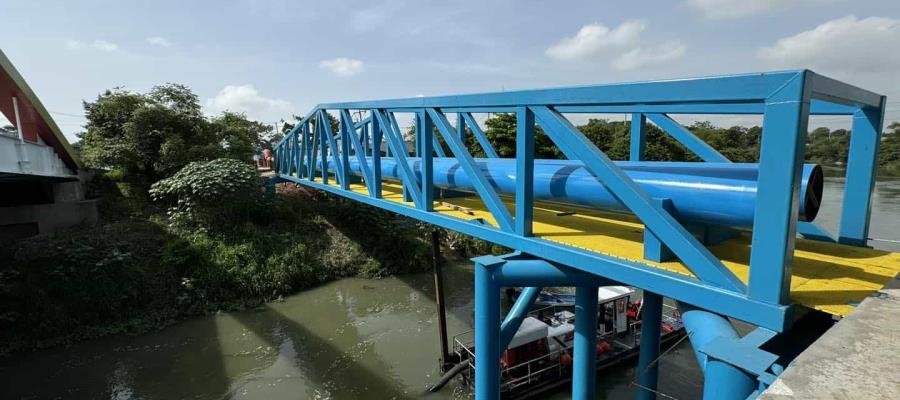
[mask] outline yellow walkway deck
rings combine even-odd
[[[797,241],[791,284],[791,296],[795,303],[836,315],[845,316],[866,297],[879,290],[900,271],[900,254],[877,250],[801,239]],[[641,262],[666,270],[691,276],[694,275],[679,261],[656,263],[643,260],[643,225],[635,218],[596,210],[551,203],[535,202],[533,232],[536,237],[624,259]],[[746,283],[748,279],[750,250],[749,236],[743,237],[708,247],[734,274]],[[435,202],[435,212],[465,220],[481,218],[496,227],[495,221],[479,198],[473,197],[443,199]],[[401,187],[396,184],[383,183],[383,199],[403,204]],[[361,184],[353,184],[351,190],[367,195],[367,188]],[[505,205],[514,213],[514,204],[508,198]]]

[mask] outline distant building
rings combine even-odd
[[[96,201],[85,200],[82,182],[81,164],[76,153],[35,94],[2,51],[0,51],[0,111],[11,124],[12,129],[0,129],[0,239],[7,239],[50,234],[58,229],[75,225],[97,223]]]

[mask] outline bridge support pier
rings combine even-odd
[[[762,328],[758,328],[741,338],[726,317],[679,302],[683,321],[699,364],[704,374],[704,382],[703,399],[743,400],[757,395],[760,389],[763,389],[776,378],[773,373],[781,370],[775,362],[779,358],[775,355],[759,348],[777,335],[775,332]]]
[[[646,291],[644,291],[641,309],[642,318],[638,370],[638,400],[653,400],[657,398],[656,394],[658,382],[658,365],[657,361],[659,357],[663,299],[660,295]]]

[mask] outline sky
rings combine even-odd
[[[0,47],[21,72],[71,141],[84,125],[82,102],[94,100],[103,91],[116,86],[143,93],[155,85],[170,82],[186,84],[200,97],[205,112],[212,115],[225,110],[237,111],[269,124],[309,111],[316,103],[551,87],[805,68],[888,96],[886,122],[900,121],[900,0],[697,0],[621,2],[603,1],[339,1],[239,0],[197,1],[3,0],[0,4]],[[719,125],[755,125],[758,117],[686,117],[712,120]],[[814,117],[810,126],[849,127],[849,117]]]

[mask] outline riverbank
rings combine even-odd
[[[367,206],[339,202],[321,193],[308,192],[283,184],[279,194],[270,200],[264,222],[245,222],[221,232],[174,230],[160,214],[153,214],[117,219],[95,227],[72,230],[49,238],[38,238],[2,244],[0,259],[9,260],[0,270],[0,354],[37,349],[120,333],[138,334],[163,328],[188,317],[218,312],[254,308],[264,303],[331,280],[348,276],[377,277],[425,270],[431,267],[427,227],[408,219]]]

